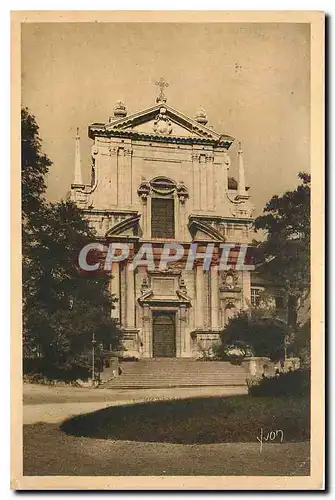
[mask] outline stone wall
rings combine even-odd
[[[300,358],[288,358],[282,362],[271,362],[270,358],[264,357],[250,357],[244,359],[243,364],[246,374],[247,379],[260,378],[264,376],[267,377],[272,377],[279,373],[284,373],[290,371],[294,371],[300,368]]]

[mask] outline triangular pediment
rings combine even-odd
[[[219,146],[229,147],[235,138],[225,134],[221,134],[178,111],[166,104],[159,103],[159,104],[128,116],[120,118],[106,124],[92,124],[89,129],[91,138],[102,132],[103,135],[124,134],[136,135],[146,137],[158,137],[162,138],[175,137],[190,139],[213,141]]]

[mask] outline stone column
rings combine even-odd
[[[111,272],[112,276],[111,283],[111,293],[115,298],[114,307],[115,307],[111,312],[111,316],[117,320],[117,322],[120,322],[120,272],[119,263],[117,262],[113,262]]]
[[[202,263],[197,263],[196,266],[196,328],[203,328],[204,324],[204,318],[203,314],[204,306],[204,273],[202,267]]]
[[[212,329],[217,329],[218,327],[218,322],[219,308],[218,285],[218,274],[217,265],[213,265],[215,266],[211,266],[210,270],[211,274],[211,325]]]
[[[135,328],[135,297],[134,276],[134,270],[129,270],[127,265],[126,272],[126,324],[127,328]]]

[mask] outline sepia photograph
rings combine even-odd
[[[15,255],[12,334],[13,403],[12,428],[12,489],[321,489],[323,471],[324,354],[323,307],[323,119],[323,12],[280,13],[182,12],[18,12],[12,12],[12,196],[12,238]]]

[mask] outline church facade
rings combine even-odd
[[[111,313],[122,330],[124,342],[123,356],[132,358],[173,357],[182,358],[199,357],[218,341],[219,332],[230,318],[239,310],[247,307],[251,299],[250,270],[237,270],[234,265],[239,247],[248,245],[252,238],[252,216],[253,208],[245,182],[242,148],[238,149],[238,180],[229,175],[230,164],[229,149],[234,141],[233,137],[213,130],[208,124],[206,113],[201,109],[193,119],[170,106],[164,92],[165,83],[162,79],[158,82],[160,91],[154,105],[136,113],[128,115],[125,105],[119,101],[107,123],[95,123],[89,126],[88,133],[93,142],[92,147],[91,183],[87,186],[82,180],[79,139],[77,133],[74,182],[71,186],[71,197],[82,210],[101,241],[126,243],[130,250],[128,260],[111,264],[110,290],[116,299],[115,306]],[[179,243],[185,251],[184,259],[169,263],[165,269],[140,265],[133,271],[128,264],[143,243],[151,244],[155,261],[161,256],[164,243]],[[185,260],[190,249],[196,242],[198,255],[212,242],[214,246],[214,256],[208,269],[203,269],[203,259],[197,258],[192,269],[186,269]],[[222,270],[217,266],[224,243],[230,250],[229,268]]]

